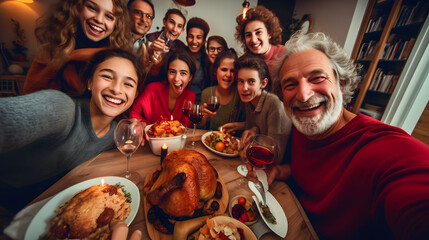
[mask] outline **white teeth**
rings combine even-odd
[[[122,102],[122,100],[114,98],[113,98],[106,96],[105,97],[106,100],[115,104],[121,104]]]
[[[97,26],[90,24],[91,28],[92,28],[97,31],[101,31],[99,32],[103,31],[103,29]]]
[[[320,106],[320,104],[316,104],[318,105],[314,105],[299,107],[299,110],[304,111],[308,111],[316,108]]]

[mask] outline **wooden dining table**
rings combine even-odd
[[[45,199],[56,194],[73,185],[89,179],[107,176],[121,176],[126,171],[126,157],[116,149],[106,151],[76,167],[39,196],[35,199],[32,203]],[[274,181],[270,186],[269,191],[277,200],[283,209],[287,218],[288,228],[286,237],[282,238],[272,232],[264,234],[260,239],[266,240],[271,239],[318,239],[317,235],[314,230],[304,211],[296,197],[286,183],[281,181]],[[225,183],[230,199],[238,195],[243,195],[252,196],[253,194],[247,185],[242,184],[243,177],[236,170],[238,165],[242,164],[239,157],[231,158],[220,156],[208,150],[201,141],[201,137],[206,131],[197,129],[195,139],[196,141],[195,150],[205,155],[211,164],[215,167]],[[129,165],[130,171],[136,172],[141,176],[143,182],[146,175],[151,172],[160,165],[160,156],[154,155],[151,150],[147,141],[144,146],[139,148],[132,156]],[[137,229],[141,230],[143,234],[143,239],[150,239],[146,226],[146,218],[144,212],[142,200],[136,216],[130,226],[130,233]],[[191,141],[193,136],[189,135],[186,141]],[[143,192],[140,185],[140,193],[143,197]]]

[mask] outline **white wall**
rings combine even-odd
[[[366,5],[355,14],[355,10],[358,2],[363,0],[345,0],[341,1],[335,0],[325,0],[321,1],[317,0],[297,0],[295,4],[296,17],[300,18],[305,14],[311,14],[313,18],[313,23],[312,32],[323,32],[327,34],[341,46],[345,47],[346,39],[350,29],[351,34],[355,36],[348,39],[348,44],[345,49],[350,54],[352,51],[360,25],[362,20]],[[353,19],[354,14],[358,18]],[[354,21],[352,26],[352,20]]]
[[[240,44],[234,38],[236,22],[235,19],[242,8],[242,0],[196,0],[196,5],[189,7],[182,7],[177,5],[171,0],[153,0],[156,15],[150,32],[158,31],[157,28],[161,29],[163,25],[162,20],[168,8],[180,8],[188,20],[193,17],[200,17],[207,21],[210,27],[210,31],[208,36],[215,35],[219,35],[225,38],[229,47],[233,47],[239,55],[244,52]],[[186,30],[180,35],[179,39],[183,41],[186,45],[185,35],[186,37]],[[257,0],[248,0],[250,3],[250,7],[257,6]]]

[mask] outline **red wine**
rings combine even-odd
[[[189,117],[189,115],[190,109],[182,109],[182,112],[184,116]]]
[[[197,124],[201,122],[203,118],[203,115],[201,114],[194,113],[190,113],[189,118],[192,123]]]
[[[211,111],[211,112],[215,112],[219,109],[220,105],[219,103],[214,103],[216,104],[209,103],[211,104],[207,104],[207,109]]]
[[[258,146],[253,146],[247,150],[247,159],[248,157],[250,163],[256,168],[260,168],[272,163],[274,160],[274,154],[268,149],[264,147]]]
[[[122,146],[119,149],[121,152],[127,156],[131,154],[136,150],[136,146],[131,144],[126,144]]]

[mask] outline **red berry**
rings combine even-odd
[[[240,197],[239,196],[238,201],[239,204],[244,206],[246,202],[246,198],[244,197]]]
[[[240,219],[241,219],[245,222],[249,221],[249,217],[248,217],[247,213],[243,213],[240,217]]]

